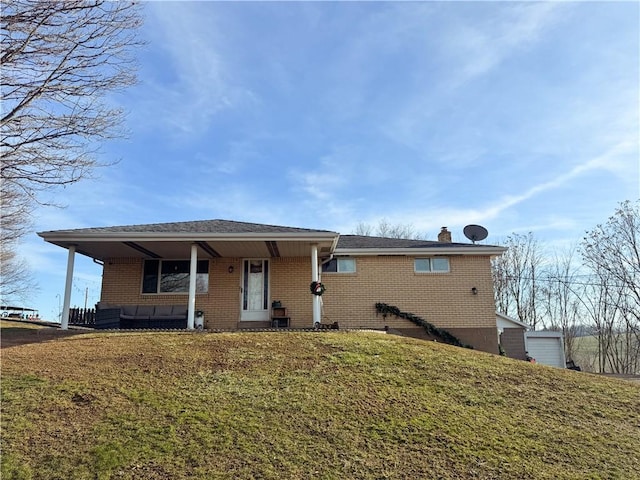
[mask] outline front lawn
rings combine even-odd
[[[158,333],[139,332],[90,334],[3,349],[2,354],[2,479],[190,479],[194,478],[333,479],[433,478],[452,479],[529,479],[640,478],[640,386],[629,382],[526,363],[446,345],[375,333]]]

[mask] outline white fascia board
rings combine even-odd
[[[532,328],[531,326],[514,318],[504,314],[497,312],[496,311],[496,316],[501,318],[507,322],[510,322],[516,325],[518,325],[524,328],[528,329]]]
[[[339,235],[338,235],[334,237],[330,250],[331,254],[333,255],[337,248],[337,245],[339,241]]]
[[[407,256],[430,255],[436,256],[467,255],[480,255],[484,256],[489,255],[500,255],[507,250],[505,247],[494,247],[471,246],[467,247],[460,247],[448,248],[444,247],[430,248],[385,248],[387,249],[373,248],[336,249],[333,255],[340,256],[371,256],[390,255]]]
[[[314,232],[306,233],[246,233],[242,234],[234,233],[182,233],[178,234],[167,232],[119,232],[115,233],[95,232],[78,234],[74,232],[41,232],[37,234],[48,242],[65,241],[63,242],[86,241],[104,242],[123,241],[217,241],[293,241],[318,242],[327,242],[336,243],[339,235],[335,234],[329,235],[322,235]]]

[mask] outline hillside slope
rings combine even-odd
[[[597,478],[640,479],[640,386],[623,381],[525,363],[445,345],[375,333],[279,333],[200,334],[140,333],[82,335],[48,342],[7,348],[2,351],[2,478],[64,479],[310,478],[570,479]]]

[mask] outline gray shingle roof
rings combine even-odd
[[[121,226],[89,228],[68,230],[59,230],[55,233],[60,233],[64,232],[81,234],[100,233],[110,234],[125,233],[218,233],[222,234],[265,233],[337,233],[331,231],[251,223],[216,219],[210,220],[165,223]]]
[[[474,245],[467,243],[452,243],[424,240],[404,239],[351,235],[340,235],[336,249],[409,249],[413,248],[417,249],[428,248],[444,248],[469,247]]]
[[[323,241],[338,241],[334,251],[339,254],[388,254],[393,255],[441,251],[443,255],[458,252],[462,254],[498,254],[504,252],[504,248],[484,244],[478,245],[467,243],[450,243],[426,240],[403,239],[353,235],[344,235],[331,231],[224,220],[210,220],[89,228],[51,231],[37,233],[47,241],[65,247],[72,244],[80,245],[80,242],[89,242],[95,239],[110,240],[121,242],[125,240],[150,241],[169,238],[176,242],[186,238],[192,240],[197,237],[208,238],[241,238],[252,239],[284,237],[309,241],[310,238],[319,238]],[[88,245],[81,247],[87,252]]]

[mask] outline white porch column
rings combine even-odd
[[[312,281],[319,282],[318,261],[318,247],[316,243],[311,246],[312,277]],[[315,327],[316,323],[321,323],[321,311],[320,296],[313,294],[313,324]]]
[[[70,245],[68,249],[68,257],[65,288],[61,321],[61,329],[65,330],[68,329],[69,314],[73,275],[76,246]]]
[[[192,243],[191,250],[190,267],[189,288],[188,309],[187,330],[194,330],[195,309],[196,303],[196,287],[197,265],[197,245]]]

